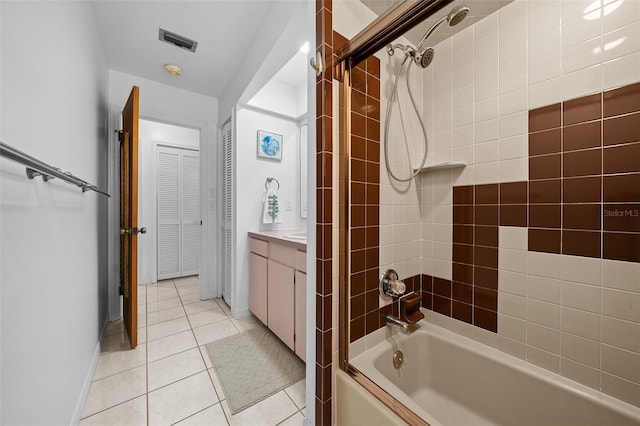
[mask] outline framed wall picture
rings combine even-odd
[[[282,135],[262,130],[258,130],[257,135],[257,158],[264,158],[272,160],[281,161],[282,157],[282,149],[283,137]]]

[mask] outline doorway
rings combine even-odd
[[[200,130],[193,128],[145,119],[140,119],[140,195],[139,200],[140,222],[145,224],[150,231],[146,240],[139,245],[140,266],[138,280],[141,285],[154,283],[164,279],[195,275],[199,274],[200,252],[201,213],[200,202]]]

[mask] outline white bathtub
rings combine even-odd
[[[410,335],[397,334],[354,358],[351,364],[431,425],[605,425],[640,425],[640,409],[519,359],[422,320],[420,329]],[[394,368],[392,358],[396,349],[403,352],[406,364],[398,369]]]

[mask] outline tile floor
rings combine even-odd
[[[212,341],[261,325],[255,318],[232,319],[228,305],[221,299],[199,301],[199,283],[197,277],[187,277],[139,287],[139,314],[138,347],[131,351],[122,321],[110,323],[104,339],[102,350],[82,416],[81,425],[266,425],[302,425],[305,409],[305,379],[232,416],[204,345]]]

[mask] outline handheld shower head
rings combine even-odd
[[[415,57],[415,62],[420,66],[423,68],[427,68],[431,63],[433,60],[435,52],[433,48],[430,47],[426,49],[423,52]]]
[[[470,9],[465,6],[460,6],[453,9],[445,16],[432,25],[422,38],[418,45],[418,51],[422,51],[425,45],[426,41],[431,35],[435,30],[438,27],[444,22],[446,21],[449,26],[453,26],[457,25],[465,19],[468,14]]]
[[[470,9],[464,5],[459,7],[455,8],[447,15],[447,20],[450,27],[454,26],[458,24],[464,20],[468,14]]]

